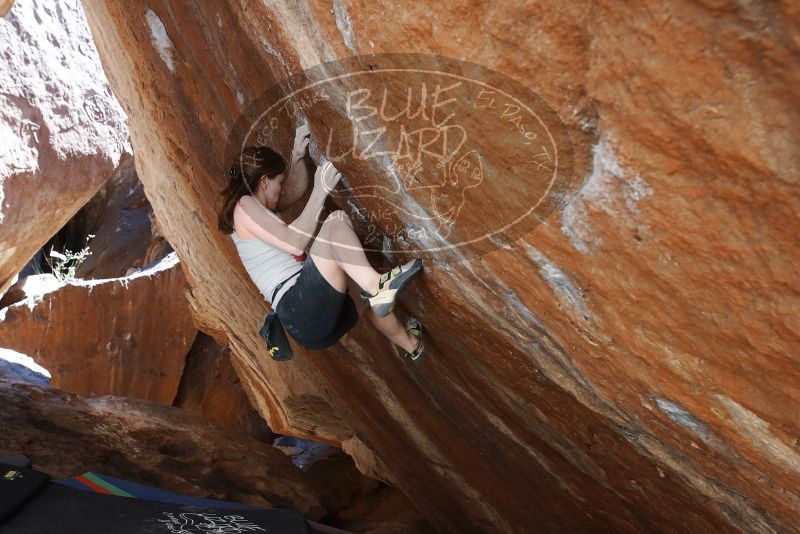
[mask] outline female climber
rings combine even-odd
[[[360,297],[370,303],[372,312],[368,314],[375,327],[404,351],[404,355],[416,363],[425,357],[421,324],[413,317],[408,319],[404,328],[393,311],[397,295],[422,268],[421,259],[415,259],[382,275],[371,267],[349,217],[343,210],[334,211],[326,218],[315,238],[318,219],[326,198],[342,177],[331,162],[325,162],[316,168],[312,192],[305,207],[293,222],[286,224],[278,213],[301,199],[308,188],[309,174],[304,158],[309,140],[309,128],[304,125],[297,129],[289,171],[281,155],[268,147],[250,146],[245,148],[237,162],[230,166],[227,187],[223,190],[218,220],[220,231],[231,235],[246,270],[279,318],[285,329],[299,344],[312,349],[327,348],[335,343],[354,326],[358,319],[358,312],[347,287],[350,279],[362,289]]]

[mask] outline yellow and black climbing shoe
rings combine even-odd
[[[381,317],[387,316],[393,309],[395,305],[397,293],[405,287],[411,280],[415,276],[422,270],[422,260],[418,258],[394,268],[390,271],[381,275],[379,282],[379,287],[378,291],[375,295],[371,295],[365,291],[361,291],[362,298],[368,301],[375,314]]]
[[[409,317],[406,322],[406,331],[412,335],[419,339],[419,345],[412,353],[405,352],[405,356],[415,363],[418,363],[425,359],[426,354],[422,337],[422,332],[423,332],[421,323],[415,317]]]

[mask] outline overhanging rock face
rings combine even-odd
[[[797,30],[778,6],[716,9],[683,2],[661,7],[589,3],[434,7],[404,1],[387,7],[338,0],[331,4],[134,2],[104,3],[86,0],[87,15],[112,87],[128,114],[138,172],[166,236],[177,251],[192,286],[191,303],[205,331],[230,344],[235,366],[252,400],[274,430],[344,445],[362,469],[399,486],[442,531],[779,531],[791,530],[800,520],[796,487],[800,487],[798,337],[797,219],[798,113]],[[216,194],[224,185],[223,149],[236,119],[267,87],[287,74],[358,53],[420,52],[465,59],[510,76],[538,93],[564,122],[574,145],[576,190],[567,204],[525,235],[458,262],[427,260],[425,275],[401,298],[403,309],[420,317],[429,331],[430,358],[417,368],[406,361],[364,320],[337,346],[320,354],[297,349],[293,362],[271,362],[256,335],[267,307],[242,268],[230,238],[216,230]],[[382,185],[388,175],[346,160],[338,165],[350,184]],[[304,110],[314,134],[347,116],[333,106],[323,115]],[[289,155],[292,123],[275,147]],[[486,220],[476,217],[458,223],[479,230]],[[500,125],[487,124],[484,136],[498,135]]]

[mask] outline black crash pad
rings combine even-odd
[[[28,502],[35,498],[49,482],[50,476],[25,467],[20,467],[16,465],[0,464],[0,525],[16,513]]]
[[[270,533],[293,534],[311,534],[310,527],[298,510],[288,509],[231,510],[182,505],[87,492],[52,483],[47,485],[9,519],[0,524],[0,534],[197,534],[263,534]]]

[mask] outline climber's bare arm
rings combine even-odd
[[[326,197],[338,181],[341,175],[329,161],[317,168],[314,178],[314,185],[308,201],[302,212],[291,224],[287,225],[277,214],[273,213],[251,196],[247,195],[241,197],[234,210],[233,216],[235,226],[241,228],[270,245],[294,255],[302,255],[313,240],[318,224],[318,217],[323,208]],[[322,187],[323,179],[329,187]]]
[[[278,206],[278,211],[284,210],[302,198],[308,189],[310,178],[310,169],[306,162],[305,156],[309,139],[310,131],[306,123],[297,128],[287,178],[284,184]]]
[[[234,219],[235,225],[245,229],[249,233],[270,245],[285,251],[293,255],[302,255],[313,237],[317,224],[317,217],[324,204],[324,196],[312,194],[305,208],[297,219],[289,226],[276,214],[267,209],[251,196],[247,195],[242,197],[234,210]]]

